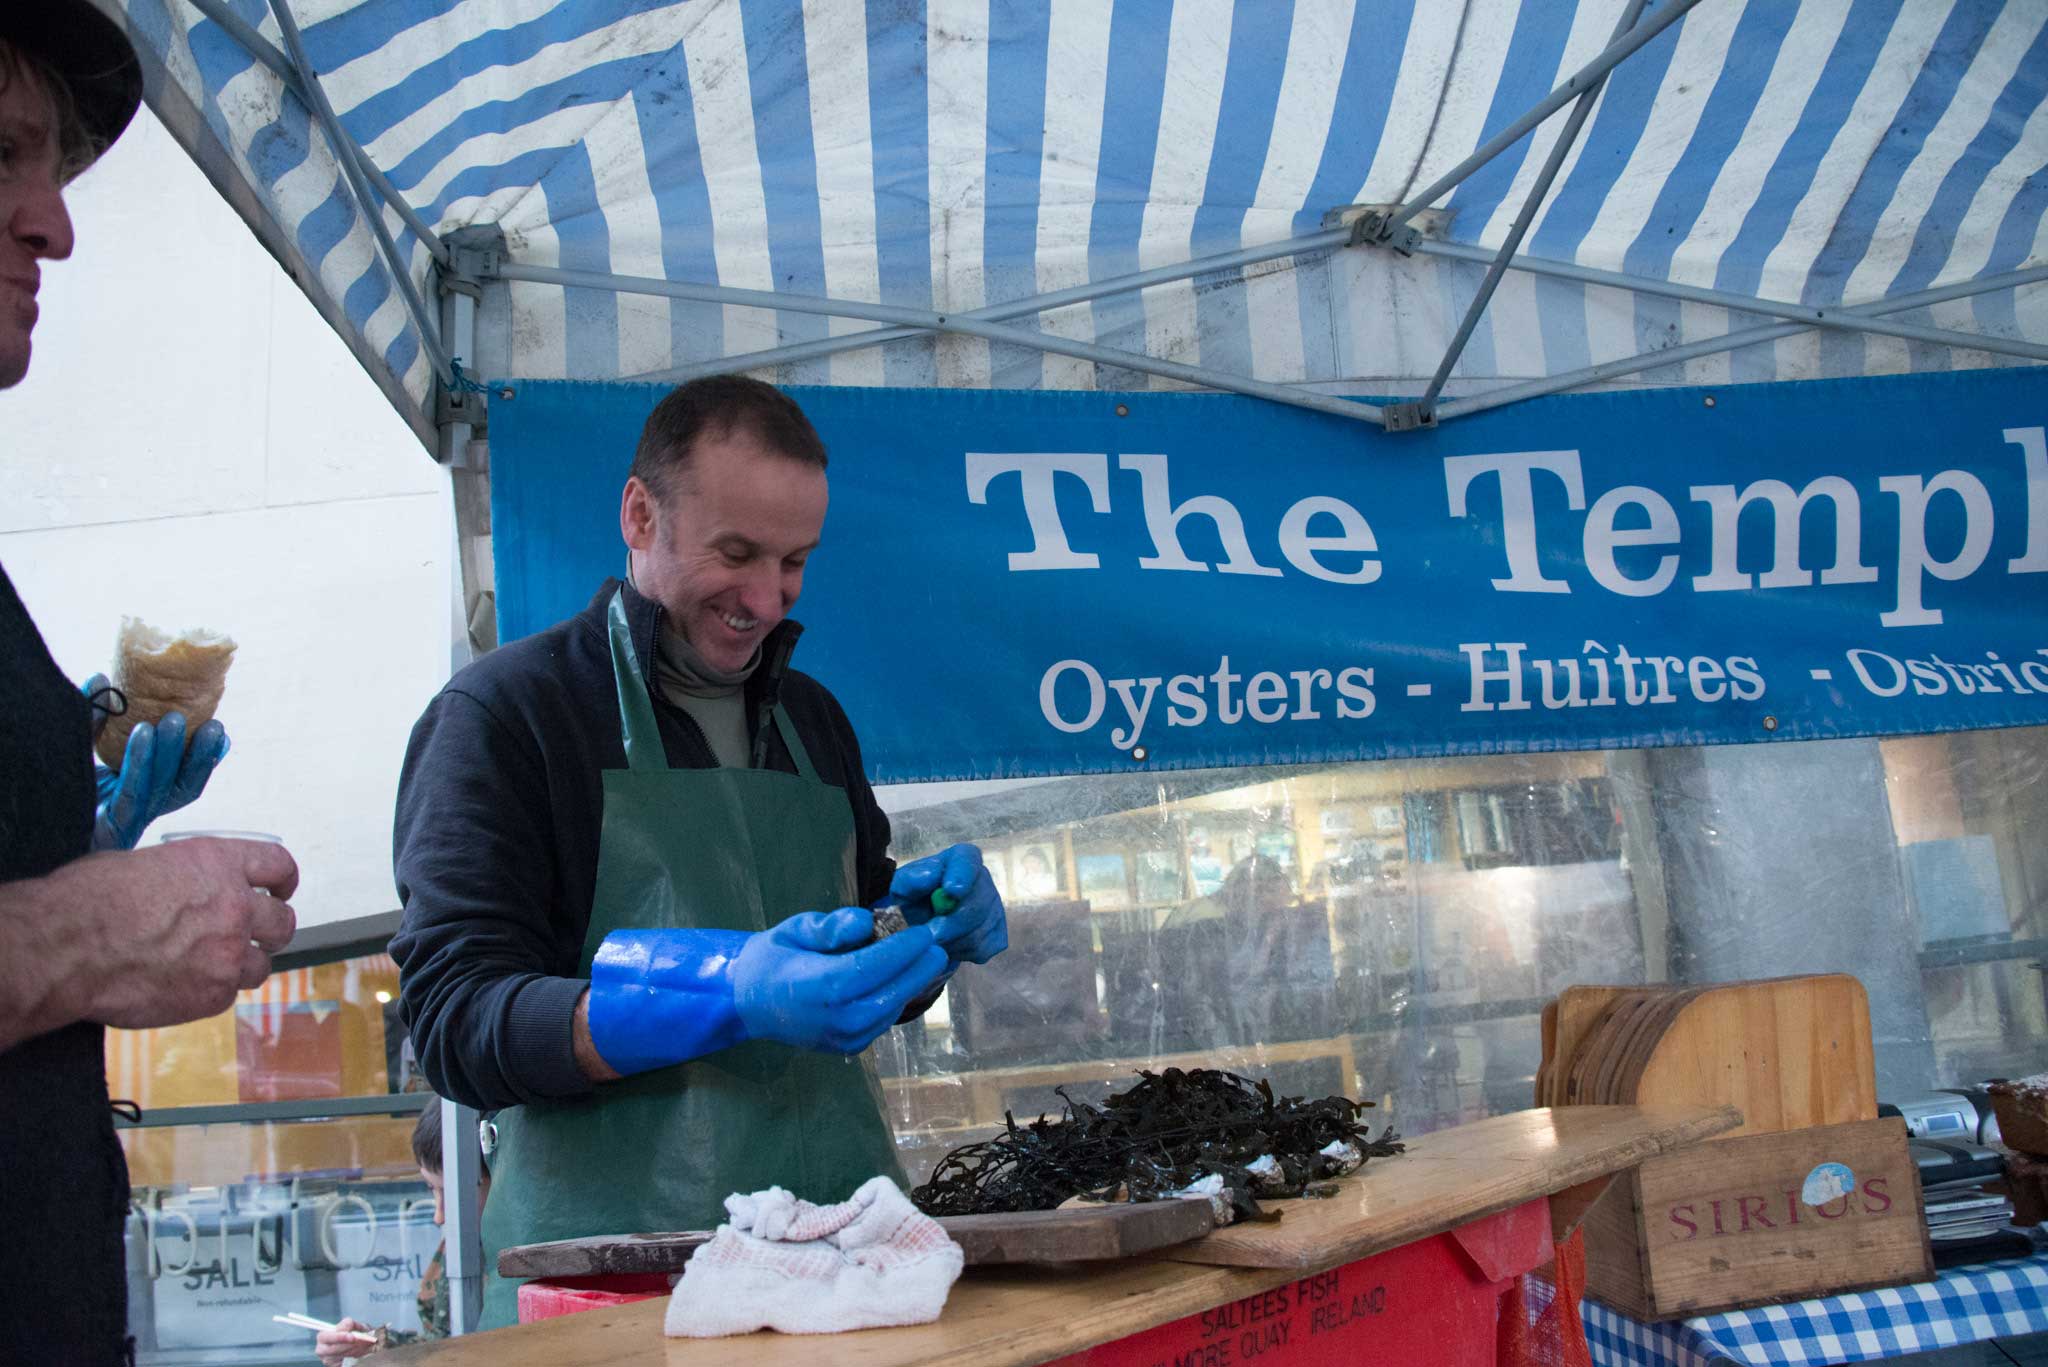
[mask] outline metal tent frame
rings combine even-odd
[[[1890,320],[1897,313],[2048,279],[2045,266],[1830,309],[1523,255],[1518,250],[1612,70],[1703,1],[1675,0],[1641,22],[1646,0],[1632,0],[1603,51],[1456,165],[1400,204],[1336,206],[1316,232],[955,313],[845,299],[525,265],[505,260],[487,245],[451,243],[432,230],[339,123],[305,52],[289,0],[267,0],[286,44],[282,52],[219,0],[188,0],[268,67],[304,102],[334,150],[358,211],[368,224],[439,380],[433,423],[440,433],[438,459],[455,469],[470,468],[469,443],[482,431],[484,402],[460,363],[474,352],[475,307],[486,285],[516,281],[779,310],[877,323],[873,329],[619,378],[663,383],[815,359],[924,335],[961,335],[999,341],[1404,431],[1629,374],[1818,329],[1885,336],[2047,362],[2048,345]],[[1066,306],[1283,258],[1303,258],[1360,246],[1486,264],[1487,272],[1435,371],[1418,399],[1380,404],[1061,337],[1011,323]],[[1442,399],[1443,388],[1505,273],[1509,269],[1782,320],[1463,397]],[[1438,225],[1426,219],[1435,203],[1568,104],[1574,106],[1500,247],[1491,252],[1429,235]],[[411,278],[380,210],[396,213],[430,253],[441,316],[433,317]]]
[[[1828,309],[1520,254],[1520,246],[1590,114],[1609,73],[1702,2],[1674,0],[1640,23],[1647,0],[1632,0],[1602,52],[1448,171],[1399,204],[1334,206],[1319,231],[955,313],[850,300],[523,265],[505,259],[492,228],[437,235],[340,124],[306,53],[289,0],[267,0],[285,44],[282,51],[220,0],[188,0],[272,72],[306,105],[338,159],[356,210],[368,225],[438,379],[432,423],[439,433],[437,457],[454,476],[458,527],[484,525],[484,465],[471,446],[484,430],[486,396],[461,365],[475,354],[477,306],[487,285],[524,282],[764,308],[873,322],[877,328],[621,378],[664,383],[810,360],[921,336],[950,334],[1000,341],[1404,431],[1642,371],[1819,329],[1885,336],[2048,362],[2048,345],[1894,321],[1891,314],[2048,280],[2048,265]],[[1284,258],[1302,258],[1364,247],[1485,264],[1486,274],[1420,398],[1380,404],[1075,340],[1015,325],[1014,321],[1083,302]],[[1723,335],[1497,388],[1477,395],[1443,399],[1443,388],[1504,275],[1511,270],[1717,307],[1779,321],[1733,328]],[[1442,241],[1431,206],[1568,104],[1574,106],[1498,250]],[[451,1191],[448,1274],[464,1293],[453,1298],[458,1332],[475,1325],[482,1283],[475,1193],[477,1148],[458,1143],[446,1153]],[[382,215],[387,208],[426,246],[438,311],[429,310]],[[447,1101],[447,1134],[474,1134],[477,1113]],[[465,603],[483,572],[465,543],[460,554]],[[457,662],[467,653],[468,622],[456,622]]]

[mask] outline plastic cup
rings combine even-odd
[[[212,829],[166,832],[159,836],[158,844],[169,844],[187,840],[202,839],[219,839],[249,841],[273,844],[282,847],[285,842],[281,836],[270,833],[240,830]],[[268,897],[274,895],[265,887],[256,889]]]

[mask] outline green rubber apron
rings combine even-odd
[[[487,1281],[484,1328],[516,1321],[516,1283],[496,1277],[497,1250],[522,1244],[604,1234],[713,1228],[725,1219],[724,1197],[779,1185],[812,1202],[839,1201],[876,1174],[905,1185],[873,1068],[863,1059],[756,1041],[600,1086],[583,1098],[517,1106],[500,1113],[482,1234]],[[628,768],[603,772],[604,809],[592,914],[578,970],[587,976],[599,944],[612,931],[669,928],[759,931],[802,912],[857,903],[852,812],[844,789],[821,782],[795,729],[779,703],[772,715],[798,773],[756,769],[669,769],[644,676],[636,660],[621,595],[609,607],[609,631]]]

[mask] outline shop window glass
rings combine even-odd
[[[397,1010],[398,970],[390,956],[378,953],[274,973],[259,989],[241,993],[228,1013],[183,1025],[155,1030],[108,1031],[107,1063],[110,1094],[148,1110],[199,1105],[227,1105],[398,1094],[424,1087]]]
[[[346,1172],[254,1173],[231,1183],[135,1183],[127,1231],[130,1332],[137,1338],[138,1362],[169,1367],[190,1363],[297,1364],[311,1360],[312,1333],[276,1323],[272,1316],[295,1312],[331,1322],[346,1316],[404,1334],[420,1329],[419,1287],[440,1245],[434,1197],[409,1160],[411,1116],[283,1123],[249,1122],[179,1128],[177,1147],[213,1164],[226,1152],[263,1153],[317,1146],[330,1154],[355,1149],[362,1165]],[[297,1143],[281,1142],[277,1131],[294,1132]],[[395,1148],[405,1159],[381,1158]]]
[[[396,1012],[397,968],[388,955],[368,954],[278,972],[220,1016],[168,1029],[107,1032],[109,1093],[139,1106],[146,1122],[119,1130],[130,1170],[131,1204],[127,1228],[129,1321],[143,1365],[301,1363],[310,1360],[312,1335],[271,1319],[293,1311],[332,1322],[346,1315],[405,1334],[419,1329],[418,1288],[439,1245],[433,1197],[413,1161],[410,1138],[420,1105],[431,1104]],[[355,1111],[379,1098],[389,1099],[391,1113],[317,1114],[322,1102]],[[180,1123],[185,1108],[206,1108],[190,1123]],[[293,1111],[291,1118],[266,1118],[283,1103]]]
[[[994,967],[962,969],[938,1009],[877,1045],[894,1120],[914,1177],[947,1149],[1073,1099],[1095,1099],[1144,1068],[1210,1064],[1272,1079],[1280,1089],[1372,1099],[1403,1132],[1416,1133],[1527,1106],[1540,1053],[1537,1019],[1543,1001],[1568,983],[1694,982],[1832,970],[1855,972],[1869,987],[1886,1099],[2032,1068],[2048,1032],[2040,965],[2048,941],[2048,727],[1927,737],[1693,749],[1540,754],[885,788],[900,859],[966,839],[981,844],[1010,910],[1011,949]]]

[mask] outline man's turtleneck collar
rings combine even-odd
[[[733,672],[718,671],[708,664],[682,632],[674,627],[671,616],[650,598],[660,616],[660,638],[657,644],[658,682],[663,693],[705,698],[726,697],[742,688],[762,662],[762,649],[759,645],[744,666]],[[646,597],[635,581],[629,555],[625,581],[634,591]]]
[[[677,692],[696,697],[723,697],[738,691],[759,666],[762,656],[760,646],[739,670],[730,672],[719,671],[709,665],[681,632],[675,629],[664,614],[659,645],[660,682],[664,692]]]

